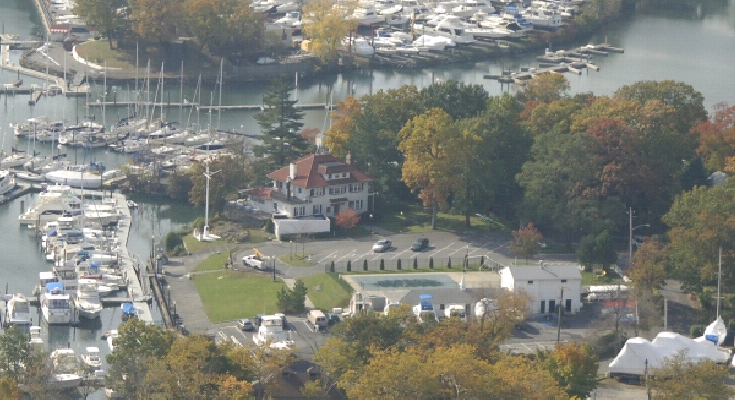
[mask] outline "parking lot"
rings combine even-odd
[[[294,343],[293,349],[298,357],[307,361],[312,361],[315,353],[326,341],[329,336],[328,331],[314,332],[308,323],[306,317],[294,316],[287,316],[288,324],[288,330]],[[241,331],[237,326],[236,321],[233,321],[215,326],[215,340],[219,341],[230,340],[237,345],[249,345],[254,343],[252,337],[257,331],[257,329],[252,331]]]

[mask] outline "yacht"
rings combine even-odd
[[[0,170],[0,196],[5,194],[11,191],[16,188],[15,180],[14,176],[10,172],[6,170]]]
[[[137,314],[133,303],[131,302],[121,303],[122,316],[122,320],[125,321],[132,318],[135,318]]]
[[[361,38],[357,38],[346,38],[342,40],[341,44],[342,45],[338,47],[337,51],[344,53],[365,57],[372,57],[374,54],[374,48],[367,39]]]
[[[12,154],[7,154],[4,152],[0,153],[0,154],[4,155],[0,161],[0,168],[15,168],[22,167],[25,163],[31,159],[30,155],[27,155],[25,151],[13,149]]]
[[[267,315],[261,317],[260,325],[259,325],[257,333],[253,334],[253,341],[256,345],[261,346],[269,345],[270,348],[277,349],[290,349],[295,342],[291,339],[290,332],[283,330],[283,317],[276,315]]]
[[[99,173],[77,170],[70,167],[70,169],[59,170],[48,172],[46,175],[46,180],[52,183],[71,186],[77,188],[81,188],[83,184],[84,189],[97,189],[101,187],[103,178]]]
[[[6,306],[6,312],[4,318],[4,323],[7,325],[15,325],[26,328],[30,326],[32,322],[29,300],[23,295],[18,293],[13,295],[8,300]]]
[[[72,320],[72,311],[70,295],[64,291],[64,285],[60,282],[50,282],[46,284],[45,290],[41,295],[40,301],[43,317],[49,325],[58,324],[69,324]]]
[[[51,352],[52,370],[50,384],[56,389],[69,389],[78,386],[82,382],[82,377],[80,373],[80,366],[75,351],[69,348],[61,348]]]
[[[85,348],[86,352],[81,355],[81,361],[90,372],[94,372],[101,369],[101,363],[100,348],[91,346]]]
[[[525,19],[531,23],[532,23],[534,28],[551,30],[555,30],[561,27],[561,15],[558,10],[542,8],[529,8],[522,14]]]
[[[29,328],[30,338],[29,342],[32,347],[42,350],[44,349],[44,344],[42,336],[42,331],[40,326],[34,325]]]
[[[375,8],[356,8],[350,16],[348,16],[348,19],[356,20],[359,25],[374,25],[385,21],[385,17],[376,12]]]
[[[428,19],[426,23],[421,25],[415,25],[414,30],[416,32],[425,35],[440,36],[445,37],[458,44],[465,44],[474,42],[475,40],[474,36],[466,32],[467,25],[463,24],[459,17],[455,15],[443,14],[445,15],[438,15],[433,18]]]
[[[103,307],[100,298],[100,294],[97,287],[97,281],[90,279],[79,279],[79,282],[77,290],[77,296],[75,300],[76,306],[80,317],[91,319],[99,318]]]
[[[420,303],[413,307],[413,311],[417,318],[419,322],[424,322],[436,319],[435,311],[432,300],[432,296],[427,294],[420,294]]]
[[[119,333],[118,330],[111,330],[106,334],[106,339],[110,352],[114,351],[117,345],[117,341],[119,337]]]
[[[18,217],[20,225],[32,225],[43,226],[43,224],[56,219],[60,216],[67,215],[71,216],[80,215],[82,211],[82,203],[80,199],[71,192],[71,186],[56,184],[47,186],[46,191],[39,194],[34,204],[24,213]]]

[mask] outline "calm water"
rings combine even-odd
[[[695,13],[662,17],[637,15],[608,28],[592,39],[595,44],[606,40],[613,45],[625,48],[625,53],[593,58],[600,68],[600,72],[584,71],[580,76],[567,74],[573,92],[591,92],[602,95],[610,95],[621,86],[643,80],[671,79],[688,83],[703,94],[707,109],[720,102],[735,103],[735,0],[729,0],[720,7],[699,16]],[[291,96],[303,102],[325,102],[343,100],[349,93],[358,96],[407,84],[423,87],[430,85],[436,79],[453,79],[483,86],[492,95],[500,94],[505,88],[495,81],[482,79],[483,74],[500,72],[502,68],[516,69],[523,66],[536,66],[534,54],[517,58],[417,70],[399,70],[357,71],[320,80],[300,81],[298,91]],[[28,206],[34,199],[29,195],[0,207],[0,284],[8,283],[10,292],[30,293],[37,281],[38,272],[50,268],[41,255],[32,232],[19,226],[17,220],[21,200]],[[12,122],[20,122],[32,116],[47,115],[54,118],[80,119],[87,115],[96,115],[98,121],[102,121],[101,110],[94,108],[86,109],[84,99],[65,99],[61,97],[41,100],[37,106],[29,107],[25,96],[11,97],[0,96],[0,144],[7,152],[13,145],[24,150],[33,145],[23,140],[17,142],[7,125]],[[151,235],[160,238],[173,229],[179,229],[204,212],[187,206],[171,205],[144,199],[135,199],[141,207],[134,211],[129,245],[133,253],[145,258],[149,252]],[[105,331],[116,327],[120,317],[118,309],[105,309],[97,326],[73,328],[55,327],[47,337],[52,346],[74,342],[73,346],[79,350],[88,345],[98,345],[104,353],[108,347],[99,337]],[[29,0],[3,0],[0,4],[0,21],[5,32],[28,38],[37,33],[39,21]],[[251,112],[223,112],[220,118],[216,112],[211,115],[172,108],[167,111],[168,120],[198,122],[203,126],[210,124],[214,127],[241,129],[253,133],[260,132]],[[222,104],[259,104],[266,86],[253,84],[244,86],[225,85]],[[103,151],[69,153],[79,161],[104,160],[110,168],[127,162],[126,156]],[[328,125],[324,112],[307,112],[304,128],[325,129]],[[106,120],[108,124],[128,114],[126,108],[107,109]],[[207,105],[212,97],[217,104],[218,95],[214,88],[203,87],[200,102]],[[120,100],[132,98],[126,85],[107,88]],[[8,83],[17,78],[15,74],[1,71],[0,83]],[[166,98],[179,99],[178,85],[166,89]],[[104,91],[99,81],[93,88],[92,102]],[[194,87],[185,87],[183,98],[193,101]],[[44,84],[41,80],[22,76],[25,86],[31,83]],[[35,149],[46,155],[55,150],[47,145]],[[11,59],[17,62],[20,53],[12,52]]]

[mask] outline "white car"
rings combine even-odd
[[[382,253],[388,250],[392,247],[392,242],[386,239],[382,239],[374,244],[372,248],[373,251]]]

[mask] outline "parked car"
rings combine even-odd
[[[420,252],[424,250],[429,248],[429,239],[427,238],[419,238],[411,245],[411,250],[415,252]]]
[[[237,321],[237,325],[240,330],[245,331],[254,331],[255,327],[252,322],[248,319],[241,319]]]
[[[327,315],[328,321],[328,325],[331,326],[341,322],[341,319],[339,315],[337,314],[332,313],[328,313]]]
[[[392,242],[386,239],[382,239],[377,242],[373,245],[372,250],[375,252],[379,252],[381,253],[389,250],[392,246]]]

